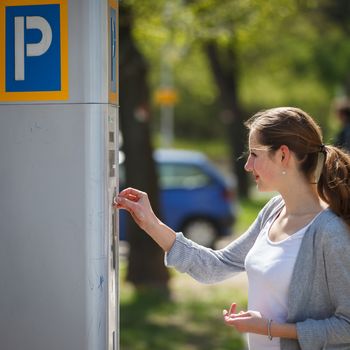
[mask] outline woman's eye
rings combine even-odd
[[[252,152],[250,152],[249,155],[253,157],[256,157],[257,156],[256,153]]]

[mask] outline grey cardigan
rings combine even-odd
[[[297,258],[291,280],[288,298],[288,323],[296,323],[298,340],[286,339],[281,338],[281,350],[350,349],[350,234],[349,229],[344,222],[329,209],[325,209],[306,230]],[[222,250],[213,250],[199,245],[185,238],[181,233],[177,233],[176,240],[170,251],[165,256],[165,265],[175,267],[178,271],[187,273],[195,279],[203,283],[215,283],[231,277],[238,272],[245,271],[245,258],[267,220],[272,215],[284,205],[282,198],[278,196],[270,200],[260,213],[255,221],[245,233]]]

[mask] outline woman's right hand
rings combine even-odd
[[[150,235],[164,251],[169,251],[174,243],[176,238],[175,232],[170,228],[160,221],[154,213],[150,204],[147,193],[131,188],[127,188],[119,193],[119,194],[114,200],[113,206],[118,209],[121,208],[127,210],[132,216],[135,221],[139,226],[142,229]]]
[[[153,211],[150,203],[148,197],[147,193],[138,190],[133,188],[127,188],[120,192],[118,196],[114,200],[114,207],[124,209],[128,211],[132,216],[135,221],[140,227],[148,233],[159,221]]]

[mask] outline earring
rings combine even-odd
[[[283,170],[282,173],[282,175],[286,175],[286,171]]]

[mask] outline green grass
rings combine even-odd
[[[212,286],[202,285],[185,275],[172,271],[171,287],[171,298],[167,297],[155,290],[146,290],[138,292],[129,284],[122,280],[121,287],[120,322],[121,338],[121,350],[196,350],[210,350],[214,349],[229,350],[244,350],[244,342],[240,335],[232,328],[225,325],[222,316],[222,308],[228,308],[231,302],[236,301],[242,309],[246,307],[246,288],[241,289],[231,281]]]

